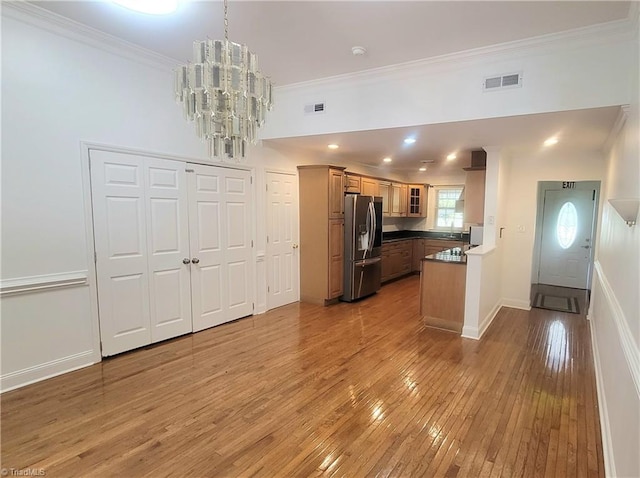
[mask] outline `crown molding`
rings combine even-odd
[[[615,121],[602,147],[602,152],[607,155],[610,153],[616,140],[618,135],[626,123],[629,113],[630,105],[621,105],[619,111]]]
[[[130,60],[140,64],[167,72],[172,70],[180,61],[151,51],[67,18],[21,0],[16,0],[9,2],[2,2],[2,16],[7,17],[89,46]]]
[[[409,74],[413,75],[422,70],[451,70],[470,64],[532,55],[547,51],[553,51],[588,47],[606,42],[627,41],[637,35],[637,14],[635,22],[631,17],[631,12],[627,18],[595,25],[483,47],[387,66],[275,87],[279,91],[286,92],[320,87],[325,88],[344,86],[345,82],[374,83],[400,77],[405,77]]]

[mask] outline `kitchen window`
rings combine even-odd
[[[462,192],[463,186],[454,186],[452,187],[436,187],[436,194],[435,214],[436,222],[435,227],[439,229],[462,229],[463,225],[463,211],[456,212],[456,203]]]

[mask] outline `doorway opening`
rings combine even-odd
[[[550,309],[568,313],[585,314],[588,306],[593,265],[594,246],[600,187],[600,181],[540,181],[538,185],[537,215],[530,298],[532,307]]]

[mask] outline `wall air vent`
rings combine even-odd
[[[311,115],[323,113],[325,112],[325,103],[323,102],[319,102],[315,103],[307,104],[304,107],[304,114],[307,115]]]
[[[505,89],[518,87],[522,87],[522,73],[511,73],[507,74],[499,75],[485,78],[483,82],[483,91],[492,91]]]

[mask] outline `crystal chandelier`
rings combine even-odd
[[[209,157],[220,157],[224,154],[237,161],[245,156],[248,142],[255,144],[257,137],[257,128],[263,125],[266,112],[272,108],[272,86],[270,80],[262,75],[258,67],[256,55],[248,50],[248,46],[228,41],[227,0],[224,0],[224,40],[194,41],[194,62],[179,67],[175,72],[175,88],[176,100],[182,102],[185,119],[195,121],[197,135],[208,144]]]

